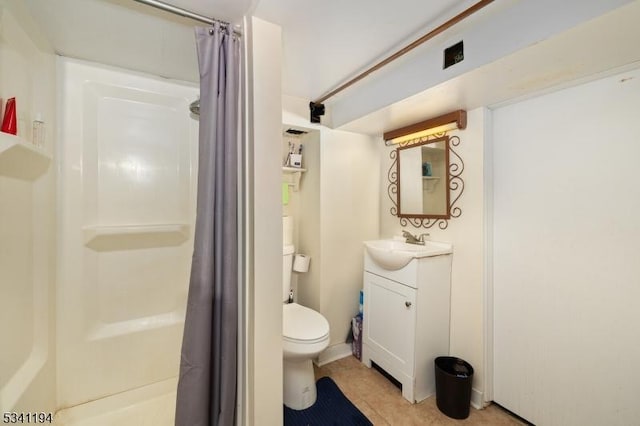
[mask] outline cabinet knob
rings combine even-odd
[[[412,303],[413,302],[407,301],[406,300],[405,305],[407,308],[411,307]]]

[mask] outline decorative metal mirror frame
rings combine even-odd
[[[448,166],[449,174],[448,188],[449,214],[448,218],[442,217],[442,215],[423,215],[399,214],[399,177],[398,160],[399,148],[391,149],[389,156],[392,161],[388,173],[388,177],[389,183],[387,193],[393,205],[390,209],[390,213],[395,216],[398,216],[401,226],[411,225],[417,227],[429,229],[437,224],[440,229],[446,229],[450,219],[460,217],[462,213],[462,209],[456,205],[464,190],[464,181],[461,176],[464,170],[464,163],[461,157],[454,148],[456,148],[460,145],[461,141],[458,136],[447,136],[445,133],[430,135],[403,142],[397,145],[400,149],[416,145],[421,145],[448,138],[447,145],[449,152],[449,162]]]

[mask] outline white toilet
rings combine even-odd
[[[318,356],[329,345],[329,323],[320,313],[296,303],[287,303],[289,296],[294,249],[294,245],[284,245],[283,252],[283,336],[284,403],[287,407],[297,410],[306,409],[315,403],[317,395],[312,359]]]

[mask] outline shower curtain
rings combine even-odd
[[[197,211],[194,248],[177,392],[175,425],[182,426],[234,425],[235,421],[237,380],[238,272],[237,196],[238,128],[239,39],[232,31],[215,22],[213,28],[196,28],[196,39],[200,76],[200,113]]]

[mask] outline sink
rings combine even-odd
[[[364,244],[367,252],[371,258],[378,266],[387,270],[395,270],[400,269],[407,265],[413,259],[440,255],[452,253],[452,245],[448,243],[432,241],[425,241],[425,245],[408,244],[402,240],[390,239],[377,240],[365,241]]]

